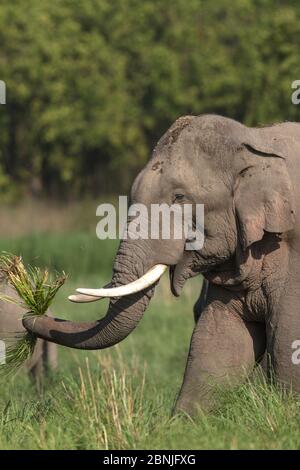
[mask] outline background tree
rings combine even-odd
[[[0,78],[7,84],[7,104],[0,107],[0,198],[29,193],[49,195],[53,197],[74,197],[89,194],[95,195],[127,191],[134,176],[148,157],[155,142],[176,117],[184,114],[219,113],[252,125],[285,120],[299,120],[299,108],[291,103],[291,83],[300,77],[298,38],[300,34],[300,3],[290,0],[245,0],[209,2],[201,0],[113,0],[47,0],[9,1],[0,0]]]

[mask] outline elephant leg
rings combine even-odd
[[[217,391],[220,386],[236,385],[244,380],[249,373],[253,371],[256,362],[264,353],[266,347],[265,330],[265,324],[244,321],[231,307],[230,302],[225,304],[218,300],[210,303],[202,313],[194,329],[183,382],[175,407],[176,412],[183,411],[193,416],[199,408],[208,412],[217,405]]]
[[[29,376],[33,383],[36,387],[38,391],[41,391],[42,385],[43,384],[44,368],[42,358],[39,358],[37,362],[29,369]]]
[[[36,347],[33,355],[27,364],[26,364],[29,375],[29,376],[33,382],[36,386],[38,390],[41,390],[43,379],[44,371],[43,348],[43,340],[38,339]]]
[[[43,341],[43,362],[44,368],[46,372],[55,370],[57,367],[57,344],[46,341]]]
[[[43,340],[39,339],[33,356],[30,361],[27,365],[29,375],[33,382],[36,386],[38,391],[41,391],[43,386],[45,376],[48,372],[56,369],[57,365],[57,345]]]

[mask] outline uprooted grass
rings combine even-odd
[[[0,257],[0,277],[14,289],[17,294],[15,297],[0,293],[0,300],[7,302],[15,303],[26,310],[25,316],[33,316],[44,315],[49,308],[55,296],[60,288],[64,283],[66,279],[65,274],[50,277],[49,272],[36,267],[30,267],[25,268],[21,258],[4,252]],[[33,353],[37,339],[35,335],[29,332],[25,332],[6,339],[8,346],[6,350],[6,362],[0,366],[0,376],[6,376],[13,373],[28,360]]]

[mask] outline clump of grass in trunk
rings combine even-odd
[[[0,300],[16,304],[26,310],[25,316],[35,316],[44,315],[49,308],[57,292],[64,283],[66,279],[65,273],[50,276],[48,270],[43,270],[39,268],[30,266],[26,268],[23,263],[21,258],[11,254],[3,253],[0,257],[0,279],[9,284],[15,291],[17,295],[14,297],[0,293]],[[8,338],[11,342],[6,349],[6,363],[0,366],[0,376],[14,373],[33,353],[37,339],[35,335],[29,332],[25,332],[22,334],[15,334],[12,338]]]

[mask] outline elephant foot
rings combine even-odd
[[[205,414],[212,412],[217,409],[220,402],[216,396],[210,391],[212,390],[207,390],[207,393],[202,393],[201,397],[185,396],[179,396],[172,412],[172,415],[185,415],[194,418],[204,413]]]

